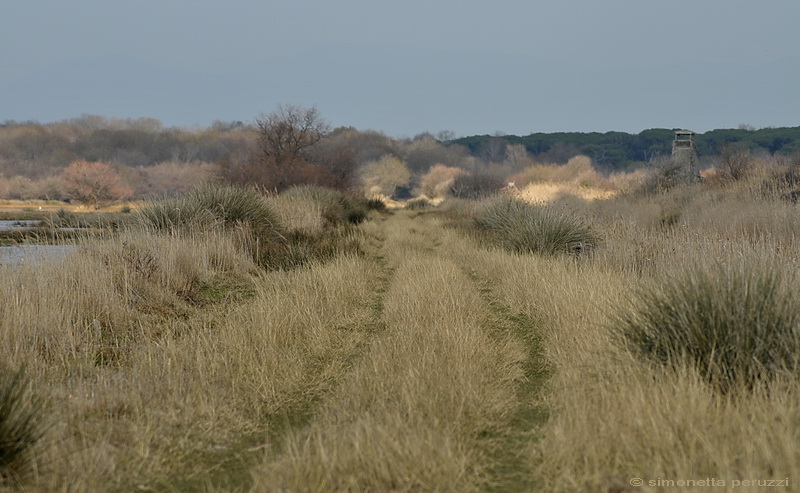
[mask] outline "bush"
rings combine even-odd
[[[492,242],[512,252],[545,254],[574,253],[586,252],[597,244],[598,238],[591,228],[581,220],[563,211],[550,207],[527,203],[508,197],[500,197],[490,201],[476,211],[473,220],[473,226]]]
[[[336,228],[320,234],[311,234],[300,231],[294,231],[289,234],[285,257],[283,259],[283,268],[300,267],[314,261],[329,261],[341,255],[359,256],[363,254],[361,238],[357,231],[349,228]]]
[[[724,174],[726,178],[735,181],[739,181],[745,178],[753,172],[756,165],[757,161],[751,152],[747,149],[737,149],[729,145],[725,145],[721,150],[719,156],[719,168]]]
[[[176,198],[151,204],[137,211],[138,223],[147,229],[174,233],[205,232],[220,228],[231,232],[239,246],[263,266],[272,269],[293,268],[316,259],[325,260],[333,257],[336,252],[356,252],[355,239],[336,231],[338,227],[359,223],[367,217],[367,201],[332,189],[310,185],[295,187],[268,199],[255,190],[227,186],[207,185]],[[292,221],[284,223],[282,217]]]
[[[137,222],[146,229],[173,232],[202,232],[220,228],[234,231],[239,234],[240,244],[248,250],[255,260],[267,266],[278,255],[285,241],[285,232],[277,215],[258,191],[230,186],[206,185],[195,189],[180,197],[160,202],[154,202],[136,211]]]
[[[393,197],[398,190],[408,185],[411,179],[411,174],[406,163],[394,156],[387,154],[376,161],[372,161],[367,163],[362,166],[359,172],[360,178],[365,192],[369,194],[378,194]]]
[[[422,210],[427,209],[433,207],[433,205],[427,198],[422,197],[410,200],[406,203],[405,208],[409,210]]]
[[[652,169],[645,180],[640,191],[646,194],[662,192],[673,188],[679,185],[685,184],[683,165],[678,161],[668,159],[658,163]]]
[[[430,168],[428,172],[421,177],[419,188],[416,193],[432,198],[444,197],[452,188],[455,178],[467,172],[462,169],[454,167],[450,167],[440,164],[436,164]]]
[[[800,350],[800,301],[796,296],[796,280],[776,264],[699,266],[674,275],[658,286],[653,286],[640,292],[630,306],[613,318],[614,329],[622,338],[623,342],[642,358],[663,366],[673,366],[683,362],[696,367],[707,380],[723,391],[742,385],[748,387],[761,380],[769,380],[784,372],[797,373]]]
[[[313,185],[301,185],[287,190],[281,194],[290,197],[301,197],[313,200],[321,206],[323,218],[332,226],[348,223],[357,224],[363,221],[367,216],[368,208],[366,199],[332,189]]]
[[[368,210],[372,210],[380,212],[386,212],[388,209],[386,203],[381,198],[377,197],[373,197],[366,201],[366,207]]]
[[[6,482],[18,482],[29,472],[32,465],[32,449],[43,436],[43,422],[42,401],[29,395],[29,383],[22,370],[14,372],[0,366],[0,485]]]
[[[283,267],[288,268],[301,266],[313,261],[326,261],[343,254],[358,255],[362,254],[359,232],[350,226],[365,220],[370,207],[382,207],[382,211],[387,208],[381,200],[375,200],[372,205],[364,198],[329,188],[312,185],[302,185],[291,188],[280,194],[269,198],[268,202],[276,207],[276,211],[282,216],[291,219],[286,221],[287,229],[285,254],[283,260]]]
[[[75,161],[62,171],[60,177],[64,194],[72,199],[91,205],[97,208],[104,203],[115,201],[129,196],[134,191],[123,182],[118,172],[110,165],[99,162]]]
[[[261,194],[257,191],[229,186],[207,185],[195,189],[175,199],[151,203],[137,211],[137,218],[140,224],[150,229],[171,231],[184,230],[188,228],[229,227],[246,223],[254,232],[269,233],[282,230],[277,215],[268,205]]]
[[[505,186],[505,183],[499,178],[490,174],[481,173],[477,174],[463,174],[454,178],[451,188],[451,195],[456,198],[471,199],[478,199],[487,197],[495,194]]]
[[[610,189],[614,186],[600,173],[595,168],[591,159],[585,156],[579,155],[571,158],[565,165],[547,164],[534,164],[509,177],[509,181],[514,182],[517,187],[523,187],[531,183],[540,182],[552,182],[571,183],[584,187]]]

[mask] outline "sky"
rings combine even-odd
[[[392,137],[409,137],[425,132],[451,131],[457,136],[489,134],[527,135],[536,132],[638,132],[652,128],[684,128],[700,132],[718,128],[800,126],[800,3],[796,0],[550,0],[441,1],[437,0],[301,0],[277,2],[273,0],[72,0],[7,0],[0,5],[0,120],[49,122],[89,114],[118,118],[158,118],[165,126],[206,127],[216,120],[251,122],[281,105],[314,106],[331,125],[381,131]]]

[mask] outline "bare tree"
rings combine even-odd
[[[317,151],[318,145],[330,132],[329,125],[320,115],[316,108],[304,108],[283,104],[270,114],[262,115],[256,119],[256,145],[253,153],[243,161],[236,162],[226,159],[220,161],[222,179],[231,183],[255,185],[268,190],[280,191],[292,186],[305,183],[327,185],[336,181],[336,173],[326,167],[326,163],[321,163]]]
[[[300,160],[307,161],[310,148],[322,139],[330,130],[328,123],[321,117],[316,107],[304,108],[291,105],[281,105],[274,112],[257,118],[258,144],[262,159],[270,161],[279,166],[290,165]]]
[[[722,172],[734,181],[740,180],[746,177],[753,169],[755,164],[755,160],[750,150],[746,149],[737,149],[730,145],[726,145],[721,150],[719,156],[719,161]]]

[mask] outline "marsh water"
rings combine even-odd
[[[78,249],[79,245],[16,245],[12,246],[4,246],[0,247],[0,266],[17,265],[28,262],[34,262],[47,259],[57,259],[62,258]]]
[[[34,228],[38,227],[41,223],[41,221],[35,220],[0,220],[0,231],[13,231]]]
[[[33,262],[48,259],[57,259],[65,257],[67,254],[79,248],[77,245],[37,245],[19,244],[21,245],[4,246],[0,246],[0,266],[17,265],[27,262]],[[33,220],[0,220],[0,231],[17,231],[40,227],[41,221]]]

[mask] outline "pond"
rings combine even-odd
[[[41,225],[41,221],[35,220],[0,220],[0,231],[14,231],[35,228],[39,227]]]
[[[75,251],[80,247],[77,245],[17,245],[13,246],[4,246],[0,247],[0,266],[19,265],[23,263],[32,262],[48,259],[59,259],[64,257],[70,253]]]

